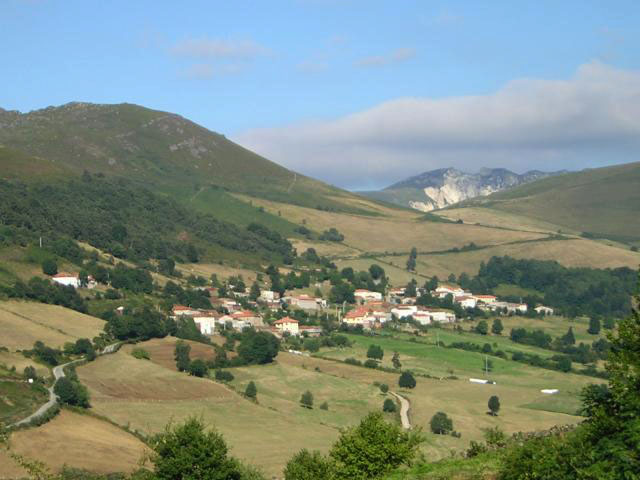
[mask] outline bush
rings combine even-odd
[[[322,410],[328,411],[329,407],[328,404],[329,403],[325,401],[318,407]]]
[[[346,359],[343,361],[347,364],[359,366],[362,366],[362,362],[352,357],[350,357]]]
[[[364,363],[363,365],[367,368],[372,368],[374,369],[378,367],[378,362],[375,360],[371,359],[367,359]]]
[[[201,359],[196,359],[191,361],[188,368],[188,371],[190,375],[198,377],[203,377],[207,376],[208,372],[208,367],[205,361]]]
[[[247,386],[245,390],[245,396],[251,399],[256,399],[257,395],[257,388],[254,382],[250,381]]]
[[[384,394],[386,394],[388,392],[389,388],[387,384],[381,384],[379,385],[380,391]]]
[[[392,413],[396,412],[396,404],[392,399],[388,398],[384,400],[383,407],[383,411],[388,413]]]
[[[312,409],[313,407],[313,395],[310,391],[306,391],[301,395],[300,402],[301,406],[306,407],[304,408]]]
[[[287,464],[284,470],[284,476],[285,480],[329,480],[332,476],[332,463],[318,451],[309,452],[308,450],[303,449],[292,457]]]
[[[382,360],[384,353],[383,349],[380,346],[376,345],[370,345],[367,352],[367,356],[369,359]]]
[[[453,423],[451,419],[443,412],[437,412],[430,421],[430,428],[433,433],[437,434],[441,434],[445,435],[451,433],[453,430]]]
[[[89,399],[89,394],[86,388],[78,382],[65,377],[61,377],[56,383],[54,387],[54,392],[59,398],[61,402],[74,406],[86,408],[90,408]]]
[[[148,352],[142,348],[134,348],[131,353],[132,356],[137,359],[141,359],[150,360],[150,356]]]
[[[42,262],[42,270],[44,274],[51,276],[55,275],[58,273],[58,269],[57,264],[53,259],[48,259]]]
[[[398,383],[400,388],[407,388],[411,389],[415,388],[416,384],[416,381],[413,375],[410,371],[405,371],[400,375]]]
[[[216,370],[215,373],[215,378],[217,381],[226,382],[230,382],[234,380],[234,376],[231,372],[224,370]]]

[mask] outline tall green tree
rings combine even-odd
[[[500,404],[499,397],[494,395],[489,398],[488,403],[488,407],[490,412],[492,416],[497,416],[499,409],[500,411]]]
[[[446,413],[442,412],[436,412],[430,421],[430,428],[433,433],[438,434],[450,434],[453,430],[453,424],[452,420],[448,417]]]
[[[501,334],[504,329],[503,325],[500,318],[495,318],[492,323],[491,332],[496,335],[501,335]]]
[[[600,321],[598,317],[591,317],[589,321],[588,333],[592,335],[596,335],[600,333],[601,325]]]
[[[245,396],[251,399],[256,399],[257,397],[257,388],[254,382],[250,381],[247,386],[245,390]]]
[[[416,265],[417,254],[417,250],[416,247],[413,247],[410,252],[406,265],[406,269],[409,271],[415,271]]]
[[[399,369],[402,367],[402,363],[401,363],[399,354],[396,350],[393,355],[392,358],[392,362],[394,369]]]
[[[306,391],[301,395],[300,402],[301,406],[302,406],[309,409],[313,408],[313,403],[314,399],[313,395],[310,391]]]
[[[329,455],[334,462],[334,480],[364,480],[382,478],[403,464],[408,464],[415,456],[419,446],[423,439],[419,432],[405,432],[395,423],[386,422],[381,413],[369,413],[358,425],[344,431],[331,450]]]
[[[411,389],[416,387],[416,381],[413,375],[410,371],[405,371],[400,375],[398,383],[400,388],[407,388]]]
[[[150,442],[153,450],[151,458],[154,465],[154,477],[163,480],[242,480],[242,471],[240,465],[236,460],[228,456],[228,448],[222,436],[213,430],[206,430],[204,424],[196,418],[190,418],[182,424],[174,426],[168,425],[164,432],[152,438]]]
[[[480,320],[482,321],[479,321],[475,328],[476,333],[478,333],[482,335],[487,335],[488,333],[489,328],[487,322],[484,320]]]
[[[191,346],[182,340],[178,340],[175,345],[174,357],[178,371],[188,371],[188,370],[191,363],[190,356]]]
[[[51,276],[55,275],[58,273],[58,269],[57,264],[54,259],[47,259],[42,262],[42,270],[44,274]]]
[[[367,351],[367,357],[371,359],[378,360],[382,360],[384,353],[383,349],[378,345],[371,344],[373,345],[370,345]]]

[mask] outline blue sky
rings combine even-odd
[[[129,102],[175,112],[226,135],[284,165],[345,187],[374,188],[425,170],[452,165],[472,171],[484,165],[514,168],[579,168],[633,160],[638,123],[633,120],[636,109],[624,113],[624,123],[605,103],[639,108],[635,87],[640,67],[640,1],[465,2],[312,0],[275,1],[103,2],[31,0],[6,0],[0,4],[1,108],[27,111],[76,100],[103,103]],[[582,131],[575,133],[575,112],[558,112],[552,138],[538,133],[548,128],[545,109],[533,121],[528,114],[516,132],[505,126],[512,114],[533,109],[540,89],[551,93],[542,96],[551,108],[568,104],[593,105],[579,113]],[[489,116],[497,109],[503,112],[503,120],[492,132],[474,131],[463,119],[478,117],[477,107],[464,102],[478,98]],[[618,126],[595,129],[593,116],[604,113]],[[520,142],[482,142],[487,136],[519,138]],[[566,136],[558,140],[557,127],[567,126]],[[439,130],[443,115],[450,124],[448,130]],[[425,141],[434,130],[441,132],[436,139]],[[524,131],[534,131],[532,138],[521,138]],[[414,130],[407,119],[423,126]],[[505,107],[505,88],[511,103]],[[623,87],[631,92],[620,98]]]

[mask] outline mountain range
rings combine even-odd
[[[544,178],[566,172],[554,172],[550,173],[534,170],[522,174],[518,174],[503,168],[482,168],[476,173],[467,173],[454,168],[445,168],[425,172],[406,179],[379,191],[359,192],[371,198],[426,212],[444,208],[450,205],[475,197],[485,196]]]

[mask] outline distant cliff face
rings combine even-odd
[[[381,191],[375,192],[364,192],[367,196],[426,212],[448,206],[464,200],[480,196],[484,196],[556,174],[537,171],[530,171],[523,174],[517,174],[506,169],[493,169],[483,168],[477,173],[466,173],[454,168],[447,168],[426,172],[397,183]]]

